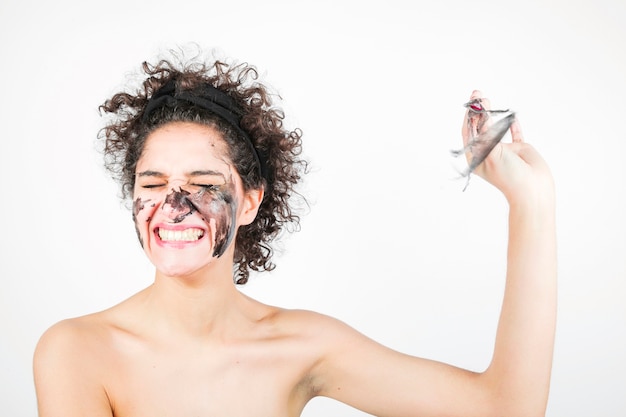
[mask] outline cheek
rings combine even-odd
[[[142,247],[144,246],[144,239],[141,232],[146,230],[146,226],[150,221],[156,206],[156,203],[152,199],[139,197],[134,200],[132,210],[132,216],[136,231]]]
[[[197,196],[193,199],[193,203],[198,212],[201,214],[207,224],[211,225],[213,220],[215,226],[214,231],[214,245],[213,256],[218,257],[222,255],[234,237],[236,226],[235,221],[237,209],[237,203],[230,192],[226,192],[205,193]]]

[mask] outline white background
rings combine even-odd
[[[503,287],[506,235],[506,205],[497,191],[476,177],[464,194],[448,149],[459,147],[463,105],[474,88],[483,90],[495,106],[516,109],[526,137],[550,163],[557,183],[560,278],[559,313],[549,416],[626,416],[626,170],[623,166],[626,148],[626,3],[621,0],[553,1],[395,1],[161,1],[55,1],[1,0],[0,5],[0,230],[0,414],[13,417],[37,415],[30,362],[39,335],[55,321],[107,308],[149,284],[153,273],[138,245],[129,213],[118,198],[116,186],[102,170],[95,138],[102,123],[96,107],[121,88],[144,60],[151,60],[162,50],[192,41],[234,59],[252,63],[283,98],[289,126],[303,128],[305,154],[313,168],[303,188],[311,203],[300,232],[283,239],[276,272],[254,277],[244,291],[269,304],[315,310],[338,317],[378,341],[402,351],[477,370],[485,368],[491,355]],[[363,416],[360,412],[329,400],[314,399],[303,416]]]

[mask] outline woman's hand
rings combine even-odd
[[[512,139],[511,143],[498,143],[484,160],[473,172],[486,180],[500,190],[511,204],[546,195],[550,195],[553,191],[552,175],[546,163],[536,150],[530,145],[525,143],[519,122],[515,120],[510,127],[510,131]],[[467,150],[466,155],[469,164],[472,158],[471,147],[467,147],[471,137],[469,119],[471,110],[467,109],[464,119],[462,130],[463,143]],[[475,90],[469,100],[481,99],[481,103],[486,110],[490,109],[490,101],[483,97],[481,91]]]

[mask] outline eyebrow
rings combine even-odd
[[[224,174],[222,172],[211,170],[196,170],[189,173],[189,176],[195,177],[198,176],[219,176],[224,178]]]
[[[143,171],[136,174],[138,178],[139,177],[162,177],[166,176],[162,173],[155,171],[149,170],[145,170],[147,171]]]
[[[187,174],[192,177],[205,176],[219,176],[225,178],[224,174],[218,171],[210,170],[195,170]],[[166,176],[165,174],[157,171],[147,170],[137,173],[137,177],[155,177],[162,178]]]

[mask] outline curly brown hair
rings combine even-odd
[[[108,121],[97,137],[103,141],[105,167],[120,184],[122,198],[132,197],[135,180],[135,170],[149,133],[169,122],[184,121],[212,126],[220,132],[228,146],[229,157],[241,177],[245,190],[264,188],[264,196],[254,223],[240,227],[235,242],[234,279],[237,284],[246,284],[251,271],[270,271],[276,266],[271,260],[274,250],[270,244],[284,229],[298,230],[300,219],[289,202],[294,196],[303,197],[294,189],[307,169],[307,162],[300,157],[302,150],[300,129],[288,130],[283,126],[284,112],[274,105],[268,88],[259,82],[256,68],[246,63],[231,64],[218,60],[207,62],[196,57],[186,62],[182,60],[161,59],[155,64],[144,62],[141,67],[144,77],[142,84],[132,92],[118,92],[100,106],[100,111],[109,115]],[[189,103],[162,107],[144,116],[146,106],[153,94],[173,78],[178,89],[200,96],[207,83],[229,95],[243,112],[240,126],[247,134],[266,164],[267,175],[263,178],[250,146],[237,130],[216,114]]]

